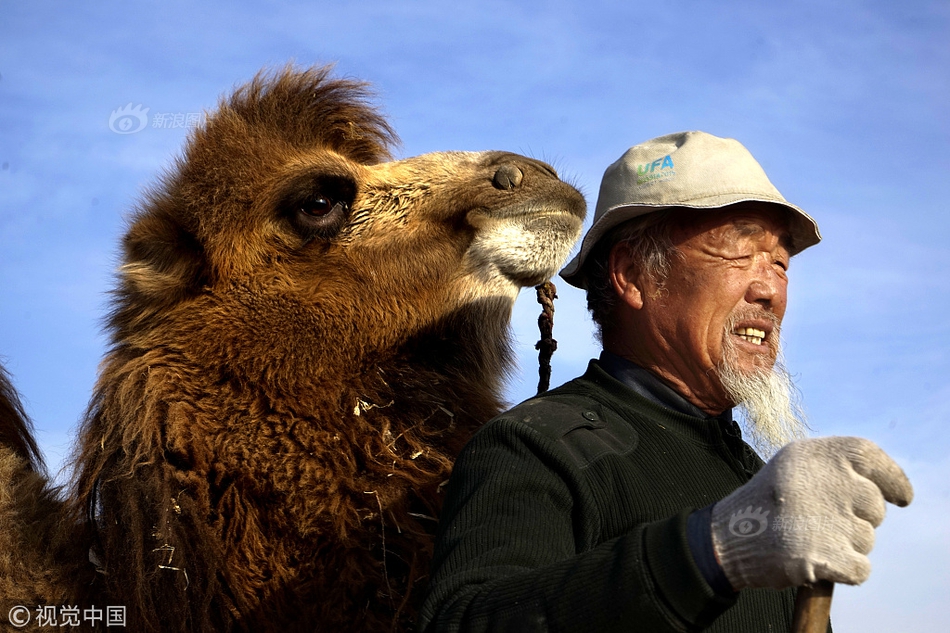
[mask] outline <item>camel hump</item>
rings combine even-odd
[[[43,471],[45,467],[42,459],[42,455],[33,436],[32,427],[19,398],[5,369],[0,366],[0,446],[6,447],[23,459],[27,461],[31,469],[35,471]]]

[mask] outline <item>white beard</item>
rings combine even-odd
[[[807,427],[798,392],[784,366],[779,348],[779,333],[777,324],[770,337],[770,343],[776,350],[776,361],[772,367],[763,366],[744,372],[738,367],[738,354],[732,334],[733,328],[730,323],[723,342],[723,359],[718,368],[718,374],[726,394],[738,405],[745,419],[745,426],[751,443],[766,460],[791,440],[806,438]]]

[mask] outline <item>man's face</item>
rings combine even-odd
[[[731,362],[735,371],[743,374],[773,367],[778,351],[778,327],[785,313],[787,296],[787,270],[789,262],[788,233],[783,214],[766,206],[747,203],[715,212],[691,212],[671,237],[680,254],[672,257],[669,276],[660,284],[642,280],[641,333],[646,331],[644,346],[654,371],[671,382],[689,399],[708,412],[718,412],[736,404],[724,391],[717,372],[730,338],[734,351]]]

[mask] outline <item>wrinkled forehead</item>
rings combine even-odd
[[[706,236],[722,240],[763,239],[770,234],[778,237],[778,244],[792,253],[794,247],[789,212],[779,207],[766,203],[750,202],[732,205],[714,211],[687,209],[680,211],[674,223],[673,240],[674,244],[680,244],[700,236]]]

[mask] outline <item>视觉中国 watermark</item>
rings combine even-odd
[[[126,606],[106,606],[102,607],[94,606],[83,608],[77,605],[40,605],[33,608],[22,605],[16,605],[11,608],[6,615],[9,622],[14,628],[23,628],[32,622],[33,629],[49,627],[60,631],[65,627],[92,627],[104,625],[108,627],[126,627]]]

